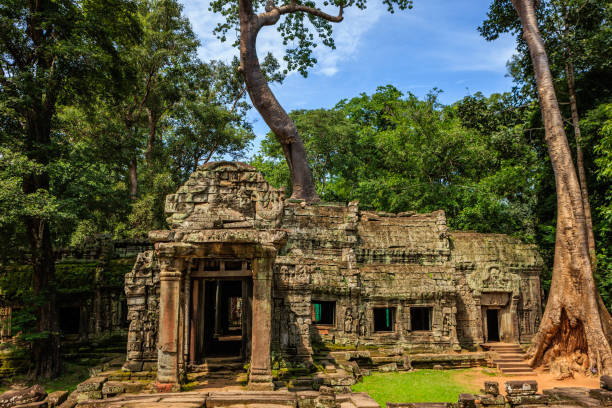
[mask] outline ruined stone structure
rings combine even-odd
[[[271,351],[295,359],[310,360],[315,344],[331,342],[352,347],[373,345],[400,348],[404,353],[472,349],[487,341],[528,342],[536,331],[541,314],[539,275],[542,262],[534,247],[504,235],[448,231],[443,211],[426,214],[404,213],[392,214],[359,210],[358,203],[340,204],[326,203],[312,204],[286,199],[283,190],[272,188],[254,168],[242,163],[220,162],[201,166],[175,194],[167,196],[166,209],[171,230],[150,232],[155,250],[140,254],[133,270],[126,277],[129,327],[127,368],[136,371],[156,362],[159,384],[178,384],[185,372],[203,361],[207,356],[234,353],[250,363],[250,388],[271,389]]]

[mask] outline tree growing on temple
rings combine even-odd
[[[547,53],[538,25],[537,9],[540,4],[538,0],[510,0],[519,17],[522,34],[531,57],[545,130],[545,138],[555,178],[557,198],[557,220],[555,250],[552,281],[547,305],[537,334],[533,339],[529,352],[532,366],[547,364],[560,375],[571,375],[571,371],[580,370],[598,374],[612,374],[612,320],[598,292],[593,276],[593,266],[589,249],[589,237],[582,191],[572,157],[557,99]],[[509,6],[508,0],[496,0],[491,8]]]
[[[316,32],[324,45],[335,48],[332,32],[332,23],[342,22],[344,10],[350,7],[356,7],[363,10],[367,7],[367,0],[323,0],[318,4],[311,0],[291,0],[278,4],[273,0],[238,0],[238,2],[226,0],[213,0],[210,9],[225,16],[225,21],[216,27],[215,32],[221,40],[225,41],[229,30],[239,30],[239,39],[234,43],[240,47],[240,65],[251,100],[280,143],[290,171],[292,186],[292,198],[314,201],[318,200],[312,173],[308,163],[304,145],[294,123],[273,94],[261,69],[256,50],[256,42],[258,34],[263,27],[276,25],[285,45],[289,46],[284,58],[287,64],[288,70],[298,70],[303,76],[307,76],[307,69],[315,64],[316,60],[312,54],[313,48],[317,46],[312,29]],[[389,11],[393,12],[396,7],[402,10],[412,7],[412,0],[383,0]],[[337,15],[332,15],[325,11],[321,7],[337,8]]]

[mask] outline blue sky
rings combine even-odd
[[[348,10],[342,23],[333,25],[337,50],[332,50],[319,44],[315,52],[318,62],[305,79],[296,73],[290,75],[282,85],[273,84],[272,88],[285,110],[324,108],[332,107],[341,99],[354,97],[363,92],[372,93],[379,86],[392,84],[401,91],[423,96],[435,87],[444,91],[440,96],[441,103],[451,103],[469,94],[481,91],[486,95],[511,90],[512,84],[507,75],[506,62],[515,51],[515,40],[509,35],[490,43],[483,41],[476,29],[485,18],[490,0],[415,0],[413,9],[389,14],[379,0],[371,2],[366,10]],[[185,12],[202,44],[198,54],[204,60],[215,59],[229,61],[236,52],[228,43],[221,43],[212,34],[212,30],[221,17],[208,11],[208,0],[182,0]],[[265,27],[258,37],[258,52],[260,57],[270,50],[280,59],[283,52],[280,37],[275,28]],[[259,138],[270,130],[253,109],[249,117]]]

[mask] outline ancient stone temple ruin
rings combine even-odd
[[[126,276],[129,328],[127,369],[137,371],[157,363],[157,383],[173,385],[180,383],[185,373],[212,355],[235,355],[250,363],[249,386],[253,389],[271,389],[271,353],[298,360],[310,361],[315,345],[332,343],[350,348],[374,346],[400,348],[406,353],[471,350],[486,342],[528,342],[537,329],[541,313],[539,273],[543,264],[534,247],[506,235],[448,231],[443,211],[426,214],[405,213],[393,214],[360,210],[358,204],[317,203],[311,205],[285,198],[283,190],[272,188],[254,168],[242,163],[222,162],[201,166],[177,192],[165,200],[171,229],[149,233],[155,249],[140,254],[132,271]]]

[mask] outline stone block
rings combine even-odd
[[[464,393],[459,395],[458,400],[458,408],[476,408],[476,400],[475,395],[471,394]]]
[[[102,391],[102,393],[105,397],[114,396],[125,392],[125,387],[122,382],[112,381],[108,381],[103,384]]]
[[[508,395],[532,395],[537,393],[538,387],[536,380],[525,380],[523,381],[509,381],[505,382],[506,391]]]
[[[48,402],[46,399],[45,400],[36,402],[34,402],[23,404],[16,405],[11,408],[47,408],[49,407]]]
[[[77,385],[77,392],[82,393],[93,391],[101,391],[103,384],[107,381],[107,377],[92,377]]]
[[[91,400],[93,399],[95,400],[104,398],[103,397],[102,392],[99,390],[95,390],[91,391],[79,392],[76,399],[79,403],[83,401]]]
[[[485,381],[484,386],[484,393],[486,394],[490,394],[494,396],[500,395],[499,394],[499,383],[495,381]]]
[[[397,372],[398,370],[397,365],[394,361],[393,363],[385,364],[378,367],[378,370],[381,372]]]
[[[546,404],[548,401],[548,397],[544,395],[540,394],[533,394],[531,395],[509,395],[506,397],[509,403],[513,406],[521,405],[519,406],[530,404]]]
[[[34,386],[27,388],[19,390],[11,390],[7,391],[0,395],[0,408],[6,408],[13,407],[20,404],[27,404],[37,402],[44,400],[47,394],[43,387],[39,385],[34,385]]]
[[[603,389],[610,391],[612,391],[612,376],[606,375],[604,375],[600,377],[600,387]]]
[[[589,392],[590,397],[594,398],[600,401],[601,401],[602,405],[607,406],[612,406],[612,391],[611,391],[604,389],[590,389]]]
[[[47,398],[49,405],[50,408],[56,407],[60,405],[66,401],[68,397],[69,393],[66,391],[56,391],[51,393],[50,393]]]

